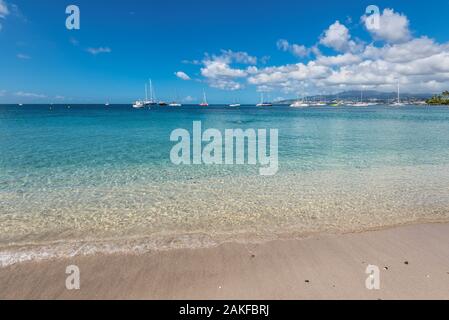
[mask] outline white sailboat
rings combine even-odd
[[[203,100],[201,104],[200,102],[200,106],[203,107],[208,107],[209,105],[207,101],[207,97],[205,92],[203,89]]]
[[[361,90],[361,97],[360,102],[356,103],[355,103],[351,106],[358,107],[365,107],[369,106],[369,104],[365,102],[363,102],[363,87]]]
[[[305,102],[305,96],[303,91],[302,96],[302,100],[298,100],[291,104],[290,107],[295,108],[303,108],[308,107],[311,105]]]
[[[177,102],[176,101],[180,100],[178,99],[178,95],[176,92],[176,98],[173,102],[169,103],[169,106],[172,107],[180,107],[183,105]]]
[[[241,106],[242,105],[235,100],[237,99],[234,99],[234,102],[228,105],[229,107],[236,108]]]
[[[148,99],[148,88],[146,83],[145,86],[145,98],[144,105],[147,106],[156,105],[156,103],[154,97],[154,91],[151,78],[150,80],[149,78],[150,92],[150,99]]]
[[[145,106],[143,101],[137,100],[139,101],[135,101],[133,104],[133,108],[138,109],[144,108]]]
[[[400,96],[400,83],[398,80],[397,89],[397,101],[391,105],[397,107],[398,107],[406,105],[403,103],[401,103]]]
[[[264,100],[264,94],[262,91],[261,96],[261,102],[255,106],[260,107],[268,107],[272,106],[272,103],[266,102]]]

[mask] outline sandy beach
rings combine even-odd
[[[175,250],[137,255],[97,255],[50,261],[23,263],[0,269],[0,299],[7,299],[449,299],[449,224],[421,224],[355,234],[315,236],[307,239],[281,240],[258,244],[227,243],[214,248]],[[81,290],[68,291],[65,287],[67,265],[76,265],[80,268]],[[371,264],[380,267],[380,290],[367,290],[365,284],[367,278],[366,267]]]

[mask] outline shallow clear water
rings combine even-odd
[[[237,109],[215,106],[206,109],[197,107],[157,108],[150,110],[134,110],[129,106],[52,106],[0,106],[0,263],[5,264],[34,257],[74,253],[75,249],[84,252],[130,250],[209,245],[229,240],[255,240],[290,235],[305,235],[316,232],[347,232],[420,221],[441,221],[449,218],[449,107],[407,107],[396,109],[381,106],[366,108],[323,108],[297,109],[278,107],[267,109],[244,107]],[[208,166],[204,165],[176,166],[170,162],[170,133],[177,128],[192,130],[192,121],[202,121],[203,128],[232,129],[279,129],[279,172],[270,178],[258,175],[258,165]]]

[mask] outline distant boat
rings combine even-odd
[[[304,86],[303,85],[302,92],[302,99],[300,100],[298,100],[291,104],[290,107],[295,108],[302,108],[309,107],[310,105],[310,104],[306,102],[304,90]]]
[[[309,104],[304,102],[305,101],[298,101],[294,102],[294,103],[290,105],[290,107],[295,108],[302,108],[311,106]]]
[[[357,107],[367,107],[371,105],[368,103],[363,102],[360,102],[352,104],[352,106]]]
[[[363,102],[363,87],[361,90],[361,97],[360,102],[359,102],[352,104],[352,106],[357,107],[366,107],[370,106],[370,104],[365,102]]]
[[[106,107],[110,106],[110,103],[108,102],[106,103],[105,104]]]
[[[145,83],[145,93],[146,97],[145,97],[146,99],[142,101],[143,100],[138,100],[133,103],[133,108],[138,109],[144,108],[144,107],[148,105],[147,102],[148,102],[147,95],[147,86]]]
[[[397,89],[397,101],[391,105],[397,107],[398,107],[406,105],[403,103],[401,103],[400,96],[400,83],[398,80]]]
[[[183,104],[176,102],[180,100],[179,99],[177,92],[175,95],[175,100],[170,103],[169,106],[172,107],[181,107],[182,105]]]
[[[200,102],[200,106],[203,107],[208,107],[209,105],[207,101],[207,97],[205,92],[203,89],[203,100],[201,104]]]
[[[145,86],[145,98],[144,105],[147,106],[156,105],[157,103],[155,102],[154,93],[154,89],[152,84],[152,80],[150,79],[149,78],[150,92],[150,99],[148,99],[148,88],[146,83]]]
[[[169,104],[163,101],[161,101],[157,103],[159,104],[157,105],[162,106],[168,106]]]
[[[145,106],[143,101],[135,101],[133,105],[133,108],[138,109],[144,108],[144,106]]]
[[[23,106],[23,104],[21,103],[19,103],[18,106]]]
[[[268,107],[273,106],[273,104],[269,102],[265,102],[264,99],[264,95],[265,94],[261,93],[261,102],[258,104],[255,105],[258,107]]]
[[[228,105],[228,107],[235,108],[237,108],[241,106],[241,104],[237,102],[237,99],[234,99],[234,102]]]

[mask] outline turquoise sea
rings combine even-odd
[[[8,265],[20,261],[78,254],[126,251],[141,252],[157,249],[210,246],[226,241],[258,241],[287,237],[300,237],[321,232],[351,232],[418,222],[449,220],[449,107],[413,107],[391,108],[387,106],[295,109],[281,106],[264,109],[248,106],[233,110],[224,106],[198,107],[155,107],[150,110],[135,110],[129,105],[70,105],[23,105],[0,105],[0,265]],[[279,172],[273,176],[259,176],[258,166],[246,165],[219,166],[191,165],[176,166],[170,162],[170,133],[177,128],[192,130],[192,121],[202,121],[203,128],[230,129],[279,129]]]

